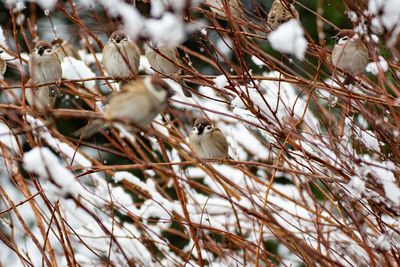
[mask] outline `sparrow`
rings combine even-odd
[[[99,128],[105,124],[112,124],[112,120],[126,120],[126,121],[142,128],[147,128],[155,117],[166,108],[169,97],[173,95],[173,90],[167,83],[158,77],[150,76],[145,76],[147,77],[134,81],[130,81],[122,86],[120,91],[110,97],[107,101],[104,113],[104,120],[97,120],[75,132],[75,136],[82,136],[84,139],[90,137],[97,132]]]
[[[7,64],[5,60],[0,56],[0,76],[3,76],[6,70],[7,66]],[[4,52],[3,50],[0,50],[0,54]]]
[[[206,0],[206,3],[209,4],[211,11],[221,16],[226,16],[226,13],[223,2],[224,0]],[[226,0],[226,1],[230,8],[230,11],[233,16],[240,17],[243,11],[243,7],[240,0]]]
[[[288,21],[293,18],[298,19],[299,19],[299,14],[292,3],[293,3],[293,0],[274,0],[274,1],[268,14],[267,21],[270,26],[273,30],[277,28],[280,25]],[[282,3],[285,2],[285,4]]]
[[[200,118],[195,121],[191,132],[189,136],[189,143],[193,149],[193,150],[197,152],[200,157],[204,159],[229,158],[228,149],[229,145],[224,135],[221,130],[213,126],[210,120],[204,118]]]
[[[38,41],[35,46],[34,49],[29,58],[29,69],[32,81],[35,84],[47,83],[52,82],[57,82],[61,81],[62,77],[62,71],[61,64],[60,60],[58,56],[54,51],[50,43],[43,41]],[[57,85],[51,85],[49,86],[43,86],[46,88],[41,90],[48,90],[49,97],[59,96],[61,95]]]
[[[368,50],[366,46],[359,37],[353,30],[349,29],[345,29],[338,32],[338,34],[334,37],[336,43],[332,51],[332,62],[334,66],[347,72],[353,75],[363,73],[368,63]],[[347,85],[352,82],[352,77],[347,74],[344,82],[342,84]]]
[[[60,61],[64,61],[62,60],[66,57],[72,57],[78,60],[81,60],[81,58],[78,52],[73,45],[64,40],[60,38],[55,38],[51,43],[55,52],[58,54]]]
[[[48,108],[53,108],[55,103],[55,97],[53,97],[49,96],[49,88],[48,86],[36,87],[31,87],[34,85],[31,78],[26,82],[25,87],[26,85],[25,92],[25,98],[29,105],[33,108],[40,110]]]
[[[156,72],[169,76],[173,75],[174,76],[178,75],[183,74],[183,70],[177,65],[182,65],[182,61],[179,55],[177,48],[170,48],[163,44],[159,44],[155,47],[151,42],[148,46],[147,44],[144,45],[145,55],[150,65]],[[188,86],[182,79],[181,84],[183,92],[186,97],[192,97],[191,93],[188,89],[184,88]],[[162,56],[165,55],[166,57]]]
[[[108,42],[104,47],[102,51],[102,60],[103,66],[107,73],[113,77],[122,76],[131,76],[137,72],[139,67],[141,53],[139,47],[133,42],[128,40],[127,36],[124,32],[120,31],[114,31],[111,35]]]

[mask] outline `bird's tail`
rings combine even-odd
[[[49,88],[50,89],[49,92],[49,96],[52,97],[57,97],[61,96],[60,90],[59,89],[57,85],[50,85]]]
[[[82,136],[83,139],[92,137],[95,133],[97,133],[100,128],[104,125],[104,121],[100,120],[96,120],[92,122],[74,132],[74,136],[78,137]]]
[[[180,79],[179,82],[180,86],[181,85],[183,93],[186,97],[192,97],[192,93],[191,92],[188,88],[189,88],[189,85],[182,79]],[[182,75],[183,73],[184,72],[179,73]]]
[[[354,78],[350,75],[346,75],[344,81],[343,80],[343,85],[347,85],[354,84],[355,82]]]

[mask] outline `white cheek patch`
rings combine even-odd
[[[143,82],[146,88],[153,88],[153,85],[151,83],[151,78],[149,76],[145,76],[147,77],[143,78]]]
[[[340,40],[339,38],[338,44],[341,45],[345,45],[348,41],[348,39],[345,39],[345,41],[342,37]]]
[[[148,88],[149,93],[155,97],[158,101],[163,102],[164,102],[167,97],[167,92],[166,90],[162,90],[158,91],[151,82],[151,77],[147,76],[143,79],[143,82],[146,88]]]

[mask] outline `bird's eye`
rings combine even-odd
[[[207,130],[210,130],[208,131],[212,130],[212,126],[207,126]]]
[[[161,86],[155,86],[153,87],[157,90],[155,91],[161,92],[159,91],[166,90]]]
[[[342,37],[342,41],[343,39],[344,41],[349,39],[348,38],[347,36],[344,37]]]
[[[125,41],[128,41],[128,38],[124,38],[121,40]]]
[[[52,50],[50,49],[46,49],[46,53],[51,53]]]

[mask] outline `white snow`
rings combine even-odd
[[[131,5],[126,5],[128,4],[121,3],[119,8],[117,8],[119,15],[121,15],[123,22],[123,27],[132,40],[136,40],[137,36],[142,32],[146,23],[145,24],[146,19],[139,13],[137,9],[132,7]],[[104,1],[102,2],[107,1],[109,0],[103,0]]]
[[[94,55],[90,53],[86,53],[86,51],[80,50],[78,52],[83,61],[88,65],[92,64],[96,64],[96,58],[101,64],[102,60],[102,53],[96,53],[94,57]]]
[[[350,181],[348,185],[349,187],[348,186],[349,191],[351,189],[352,194],[351,195],[356,198],[360,198],[362,193],[364,193],[365,187],[365,182],[358,176],[352,176]]]
[[[304,58],[307,47],[307,41],[304,36],[304,33],[302,27],[296,19],[292,19],[287,22],[281,25],[275,30],[269,34],[268,39],[271,44],[272,48],[276,50],[284,53],[288,53],[294,55],[301,60],[305,59]]]
[[[142,55],[141,54],[140,59],[139,71],[144,71],[149,74],[153,74],[154,72],[150,65],[146,56]]]
[[[374,151],[380,151],[380,144],[375,135],[372,131],[368,130],[364,131],[360,131],[359,134],[360,135],[359,137],[360,139],[367,147],[368,148]]]
[[[176,47],[185,40],[186,36],[186,32],[184,24],[182,19],[168,12],[163,14],[163,16],[159,19],[147,19],[145,30],[151,39],[155,43],[162,43],[168,47]]]
[[[74,164],[79,164],[77,165],[88,167],[92,166],[91,162],[85,157],[80,153],[76,151],[76,150],[66,143],[62,142],[56,138],[53,137],[50,132],[44,124],[40,120],[28,115],[27,120],[30,124],[32,128],[34,133],[39,137],[43,139],[48,145],[52,147],[52,149],[57,151],[65,155],[70,159],[74,159]]]
[[[285,82],[281,82],[270,80],[263,80],[259,82],[258,89],[250,88],[248,89],[249,93],[249,98],[260,111],[271,120],[277,122],[277,119],[282,122],[286,122],[290,126],[294,126],[294,123],[300,119],[305,112],[304,122],[308,124],[309,127],[316,130],[318,129],[318,121],[311,112],[307,112],[306,102],[301,97],[297,98],[298,94],[292,84]],[[246,104],[238,95],[232,102],[232,106],[235,107],[235,113],[239,114],[238,111],[242,114],[248,113]],[[268,73],[263,73],[263,76],[274,78],[284,78],[277,72],[272,72]],[[259,124],[257,119],[251,119],[251,115],[245,119],[252,120],[254,123]],[[247,94],[246,88],[241,88],[242,92]]]
[[[400,189],[397,183],[393,173],[391,170],[393,168],[391,163],[386,163],[388,164],[381,164],[383,168],[378,168],[374,169],[375,172],[379,178],[379,182],[383,184],[384,192],[385,190],[385,196],[396,206],[394,207],[399,207],[400,205]],[[386,203],[389,204],[390,206],[390,203]]]
[[[345,121],[345,125],[344,132],[349,141],[351,139],[353,135],[365,145],[368,149],[379,152],[380,150],[380,146],[382,145],[371,130],[367,130],[363,129],[353,122],[350,118],[346,118]]]
[[[25,169],[30,172],[38,174],[42,179],[53,179],[61,188],[60,190],[61,196],[67,193],[69,193],[76,197],[80,191],[80,187],[77,183],[74,175],[61,164],[59,160],[51,151],[51,150],[45,147],[36,147],[29,151],[25,153],[23,159],[23,164]]]
[[[62,77],[66,79],[80,79],[95,78],[96,76],[94,72],[82,61],[76,59],[72,57],[65,57],[61,63],[62,67]],[[95,92],[95,80],[92,80],[83,82],[84,86],[91,91]]]
[[[400,6],[398,0],[370,0],[368,4],[368,10],[367,15],[373,15],[371,22],[371,28],[374,32],[378,34],[382,34],[386,29],[386,32],[390,32],[391,34],[390,38],[388,38],[387,43],[388,46],[391,47],[396,44],[398,36],[400,32]]]
[[[34,0],[34,2],[37,2],[40,7],[41,5],[41,8],[48,12],[48,10],[52,10],[55,6],[55,5],[57,2],[57,0]]]
[[[254,63],[261,68],[261,67],[266,65],[264,62],[257,57],[253,55],[252,54],[251,58]]]
[[[230,56],[232,53],[232,45],[231,40],[227,38],[223,39],[222,38],[217,40],[215,45],[217,50],[225,56]]]
[[[376,240],[376,244],[377,248],[383,251],[386,251],[390,249],[391,247],[390,241],[390,237],[386,234],[380,234]]]
[[[2,143],[10,149],[17,151],[18,147],[17,140],[16,142],[16,137],[14,136],[6,124],[0,122],[0,142]]]
[[[224,87],[229,85],[229,83],[227,77],[224,75],[219,75],[221,76],[217,76],[214,80],[214,83],[216,87],[216,88],[221,89],[225,88]]]
[[[1,26],[0,27],[0,45],[6,48],[8,48],[8,47],[5,40],[7,39],[5,38],[3,30]]]
[[[373,75],[377,75],[379,74],[379,70],[383,71],[381,72],[386,72],[388,69],[388,64],[386,60],[381,56],[379,56],[378,61],[377,63],[373,62],[371,62],[367,65],[365,70],[368,72],[372,73]]]
[[[322,90],[311,99],[312,108],[307,105],[308,91],[297,85],[277,80],[286,78],[275,71],[258,73],[263,79],[247,84],[243,81],[232,90],[232,101],[224,99],[214,87],[202,86],[198,90],[208,98],[195,95],[189,99],[183,96],[180,85],[169,79],[165,79],[177,93],[171,102],[175,109],[185,109],[194,115],[187,120],[207,115],[224,134],[229,142],[229,153],[233,158],[266,165],[246,173],[240,170],[241,164],[232,166],[224,163],[213,163],[182,168],[178,163],[170,169],[166,165],[159,168],[175,173],[159,179],[160,172],[155,168],[143,171],[143,176],[135,175],[136,170],[92,173],[76,178],[81,173],[96,167],[96,160],[107,164],[109,153],[95,148],[80,150],[68,141],[59,139],[53,130],[38,118],[27,115],[26,120],[32,128],[33,141],[49,147],[36,147],[23,155],[18,153],[17,141],[5,124],[0,123],[0,141],[11,150],[17,159],[22,158],[26,170],[39,176],[39,182],[49,200],[58,200],[63,218],[74,231],[69,240],[75,252],[74,257],[81,266],[97,266],[102,264],[89,248],[99,255],[107,255],[110,261],[123,265],[126,261],[116,243],[120,244],[126,256],[140,266],[165,266],[198,265],[194,260],[183,261],[176,253],[171,253],[170,244],[161,234],[180,216],[186,217],[179,201],[164,194],[161,190],[174,188],[175,177],[182,192],[191,221],[202,224],[204,233],[209,234],[207,227],[227,233],[237,233],[237,219],[244,230],[246,242],[257,243],[260,221],[247,211],[261,212],[265,194],[277,156],[283,137],[276,134],[282,130],[284,137],[292,128],[296,132],[290,137],[300,149],[290,146],[285,147],[276,176],[294,182],[285,185],[274,182],[268,197],[267,209],[277,222],[313,247],[344,265],[366,264],[368,257],[363,246],[343,229],[334,224],[347,225],[352,219],[337,215],[337,199],[321,201],[316,209],[314,196],[302,188],[316,175],[337,180],[338,174],[331,169],[349,166],[340,170],[350,177],[349,183],[332,183],[335,187],[334,194],[341,198],[360,201],[363,216],[372,221],[369,201],[398,210],[400,203],[400,189],[397,182],[398,167],[388,160],[382,161],[380,151],[382,146],[366,117],[346,118],[343,138],[336,143],[336,150],[332,150],[331,140],[321,122],[320,114],[315,113],[315,103],[327,108],[327,100],[320,100],[321,94],[330,99],[330,90]],[[151,19],[144,18],[136,9],[120,0],[89,0],[79,2],[85,5],[104,6],[112,17],[120,16],[126,29],[131,37],[142,36],[176,45],[184,40],[192,27],[182,20],[186,0],[151,0]],[[304,59],[307,44],[302,28],[296,20],[282,25],[268,36],[274,49]],[[28,254],[33,266],[43,264],[41,256],[14,214],[10,211],[10,218],[0,215],[0,223],[6,235],[12,234],[9,229],[13,226],[15,239],[23,255]],[[367,243],[373,249],[390,250],[398,240],[388,228],[400,227],[397,218],[382,215],[384,233],[376,232],[368,233]],[[94,74],[82,61],[68,59],[63,62],[64,79],[93,78]],[[217,257],[202,247],[203,256],[214,266],[243,266],[242,251],[237,250],[225,257]],[[26,199],[11,181],[12,169],[0,169],[0,177],[8,194],[16,204]],[[17,207],[33,234],[38,237],[40,244],[44,243],[29,202]],[[67,265],[62,246],[56,236],[56,224],[49,226],[48,239],[61,266]],[[379,25],[382,29],[388,27],[392,12],[383,6],[384,1],[371,1],[369,9],[375,15],[389,16]],[[228,178],[226,184],[241,195],[241,199],[232,198],[235,212],[215,174]],[[279,245],[278,253],[288,267],[302,261],[283,245]],[[0,262],[20,264],[16,256],[8,247],[0,242]],[[141,141],[125,129],[120,129],[121,149]],[[231,50],[213,31],[202,29],[203,34],[207,34],[223,53],[231,54]],[[208,195],[199,194],[190,183],[192,179],[199,179],[215,193]],[[153,123],[154,129],[170,138],[174,136],[158,115]],[[167,256],[156,262],[142,239],[153,240],[154,248]],[[123,179],[132,187],[150,194],[136,203]],[[228,85],[228,77],[219,74],[213,81],[216,88],[221,89]],[[181,159],[177,150],[169,147],[166,152],[172,162],[179,163]],[[160,154],[161,149],[154,137],[149,137],[148,148]],[[153,74],[145,57],[141,56],[140,70],[148,74]],[[183,253],[198,255],[192,240],[182,249]],[[119,216],[113,216],[114,209],[139,223],[121,222]],[[354,149],[354,140],[362,142],[369,152],[359,152]],[[276,238],[269,227],[265,227],[262,236],[266,240]],[[329,250],[318,243],[318,234],[329,239]],[[47,209],[39,195],[35,201],[46,216]],[[379,67],[372,62],[366,69],[376,75]],[[74,200],[64,198],[68,192],[79,198],[80,209]],[[87,64],[95,63],[93,55],[81,56]],[[253,55],[251,59],[259,68],[265,65],[260,59]],[[388,67],[384,59],[379,57],[379,66],[385,72]],[[375,191],[369,186],[376,181],[384,190]],[[84,83],[92,91],[95,82]],[[182,224],[185,234],[189,235],[188,225]],[[328,162],[333,168],[328,168],[319,162]],[[31,183],[28,188],[33,192],[38,191]],[[180,146],[185,150],[189,150],[182,140]],[[296,125],[304,114],[302,125]],[[352,228],[355,237],[361,234]],[[264,119],[257,118],[254,113],[259,113]],[[105,229],[113,233],[114,241]],[[328,84],[337,85],[331,80],[326,80]],[[101,61],[101,52],[95,55]],[[185,139],[187,134],[179,128]],[[362,224],[362,231],[369,230]],[[381,5],[384,12],[378,13]],[[196,6],[198,0],[190,2]],[[248,210],[239,209],[239,205]]]
[[[374,18],[377,24],[378,23],[382,23],[385,28],[389,30],[391,30],[395,27],[399,27],[400,13],[400,8],[399,1],[397,0],[369,0],[368,7],[368,9],[369,13],[376,16],[381,16]]]

